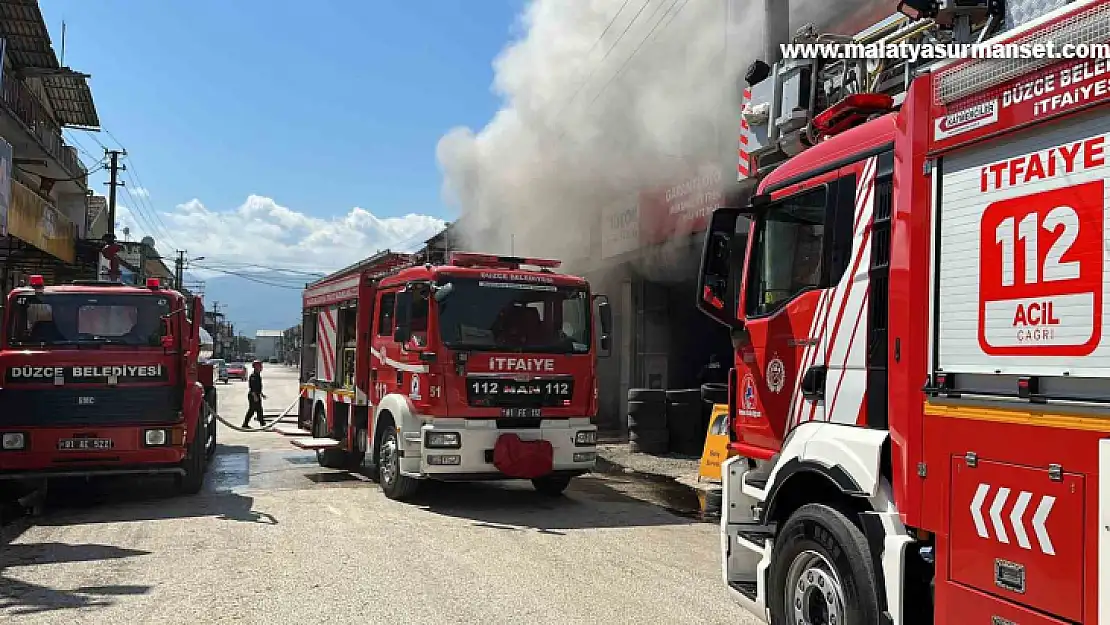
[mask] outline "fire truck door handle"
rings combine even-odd
[[[376,381],[378,376],[378,370],[373,368],[370,372],[370,377],[371,381]]]
[[[801,385],[803,396],[806,400],[813,401],[819,401],[824,399],[825,385],[827,373],[827,367],[824,365],[817,365],[809,368],[804,375]]]
[[[397,370],[396,375],[396,381],[398,386],[404,385],[403,384],[403,371],[399,370]]]

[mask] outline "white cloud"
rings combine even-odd
[[[150,209],[137,210],[122,205],[117,207],[117,234],[125,227],[130,229],[129,240],[138,240],[148,235],[155,239],[158,251],[164,257],[171,258],[177,249],[186,250],[191,258],[204,256],[206,265],[236,266],[238,271],[246,263],[305,271],[327,273],[367,257],[380,250],[413,251],[423,246],[424,241],[444,228],[445,221],[432,216],[412,213],[397,217],[379,218],[366,209],[355,207],[342,217],[326,219],[311,216],[281,205],[267,197],[252,195],[239,207],[229,210],[211,210],[197,198],[179,205],[174,210],[153,215]],[[194,266],[189,272],[202,279],[221,274],[206,272]]]
[[[137,186],[135,187],[127,187],[127,192],[132,196],[137,198],[140,197],[149,197],[149,191],[143,187]]]

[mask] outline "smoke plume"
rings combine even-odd
[[[472,250],[557,257],[574,269],[600,235],[602,216],[618,206],[636,206],[638,192],[672,184],[717,168],[723,184],[734,178],[740,104],[740,76],[763,49],[763,0],[533,0],[520,17],[522,37],[510,43],[495,60],[495,88],[504,106],[480,132],[456,127],[443,136],[436,151],[443,174],[445,198],[466,217],[460,224],[465,245]],[[790,7],[791,32],[809,21],[823,27],[835,21],[854,31],[893,12],[896,3],[877,0],[796,0]]]

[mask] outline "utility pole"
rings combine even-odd
[[[108,233],[114,237],[115,232],[116,202],[116,193],[117,187],[125,185],[124,181],[118,180],[118,175],[119,171],[126,171],[126,165],[120,165],[118,161],[120,156],[126,156],[126,151],[105,149],[106,154],[110,159],[110,181],[106,183],[110,188],[109,193],[109,216]]]
[[[185,261],[185,254],[188,252],[184,250],[178,250],[177,253],[178,257],[175,261],[175,277],[174,286],[175,290],[180,290],[183,283],[183,272]]]
[[[219,301],[213,301],[213,311],[212,309],[213,327],[214,348],[222,354],[223,350],[222,341],[222,325],[219,312]]]

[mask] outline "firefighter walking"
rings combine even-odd
[[[262,400],[266,397],[263,391],[263,386],[261,373],[262,369],[262,363],[259,359],[252,362],[253,371],[248,380],[248,409],[242,425],[243,429],[248,427],[252,416],[256,416],[258,421],[262,426],[266,425],[263,416]]]

